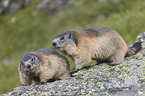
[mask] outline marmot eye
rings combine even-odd
[[[65,38],[63,37],[61,38],[59,39],[62,40]]]
[[[31,61],[34,61],[35,59],[36,58],[32,58]]]

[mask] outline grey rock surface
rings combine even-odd
[[[118,65],[114,66],[107,65],[106,63],[103,63],[99,65],[95,65],[93,66],[87,67],[73,74],[73,77],[68,78],[63,80],[59,80],[54,82],[50,82],[42,85],[39,85],[21,86],[13,89],[15,90],[9,93],[1,95],[4,96],[11,95],[15,96],[16,95],[38,95],[42,96],[53,95],[89,95],[106,96],[104,95],[111,96],[141,96],[145,95],[145,44],[143,43],[142,47],[143,47],[143,49],[135,55],[126,58],[124,62]]]
[[[48,15],[56,13],[61,10],[67,9],[68,8],[74,5],[77,6],[79,6],[83,4],[84,3],[86,2],[83,0],[41,0],[43,1],[39,0],[0,0],[0,14],[5,14],[14,13],[21,9],[21,8],[26,7],[29,5],[30,5],[31,2],[37,2],[38,4],[36,9],[43,12],[47,13]],[[117,3],[121,0],[109,0],[114,3]],[[107,0],[96,0],[96,2],[107,2]]]
[[[39,5],[38,3],[37,10],[42,11],[48,14],[52,14],[58,12],[60,10],[68,8],[74,4],[77,3],[77,4],[81,4],[82,1],[80,0],[43,0]]]
[[[30,0],[0,0],[0,14],[3,14],[14,13],[20,9],[21,8],[28,6],[30,2]]]
[[[80,6],[81,5],[86,2],[84,1],[86,0],[42,0],[42,1],[39,5],[38,3],[37,10],[42,11],[48,14],[52,14],[56,13],[60,10],[63,10],[68,8],[74,5]],[[109,2],[115,3],[115,4],[120,2],[120,0],[109,0]],[[96,0],[96,2],[100,3],[105,2],[107,2],[107,0]]]

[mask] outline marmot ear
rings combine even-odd
[[[68,34],[68,39],[71,39],[72,38],[72,34]]]
[[[20,61],[18,69],[18,72],[20,72],[22,68],[22,64],[25,64],[21,61]]]

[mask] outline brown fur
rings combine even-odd
[[[124,61],[124,58],[126,54],[128,49],[126,44],[124,40],[117,32],[113,30],[108,28],[96,27],[97,28],[92,28],[81,30],[74,30],[65,32],[62,34],[56,37],[53,42],[54,47],[56,48],[67,55],[71,57],[72,57],[75,62],[76,68],[75,66],[76,71],[77,69],[81,69],[93,59],[99,62],[109,61],[111,65],[112,64],[118,64]],[[76,41],[75,44],[70,41],[71,43],[70,45],[69,42],[70,39],[65,39],[67,43],[63,46],[60,45],[63,45],[59,42],[61,42],[60,37],[62,38],[63,36],[66,38],[65,34],[66,35],[70,36],[67,34],[70,34],[76,39],[72,41]],[[138,51],[137,49],[136,51]],[[58,42],[60,43],[57,43]]]
[[[105,61],[109,59],[110,60],[112,64],[117,64],[123,62],[125,54],[126,54],[127,50],[127,46],[123,39],[118,33],[111,31],[105,32],[105,34],[101,35],[102,34],[98,35],[91,31],[75,31],[71,33],[74,34],[77,39],[78,42],[76,48],[72,48],[71,52],[67,52],[68,54],[73,56],[73,54],[74,54],[75,62],[77,69],[79,69],[83,68],[84,65],[89,63],[90,61],[91,63],[91,59],[95,59],[101,61]],[[71,53],[73,52],[75,52],[75,53]]]
[[[60,55],[53,54],[48,54],[48,51],[45,55],[44,52],[32,51],[34,52],[29,52],[26,54],[30,53],[28,54],[33,54],[39,57],[39,60],[40,58],[42,62],[41,63],[37,65],[37,67],[34,71],[30,72],[26,72],[21,70],[20,65],[19,63],[19,69],[18,67],[19,72],[20,80],[23,85],[30,85],[32,80],[34,80],[36,82],[46,82],[57,79],[64,79],[68,77],[70,77],[70,73],[69,66],[67,59],[63,56],[61,55],[57,52],[56,53]]]

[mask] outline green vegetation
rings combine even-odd
[[[35,11],[36,4],[32,4],[32,5],[26,8],[21,10],[15,14],[0,16],[0,56],[0,94],[5,93],[11,91],[14,87],[21,86],[18,75],[17,68],[20,60],[26,52],[33,50],[36,50],[42,48],[52,48],[51,43],[53,39],[53,38],[67,30],[80,29],[95,27],[106,27],[111,28],[119,32],[122,37],[124,38],[128,45],[134,43],[135,39],[136,41],[136,36],[145,31],[145,26],[144,28],[145,22],[145,15],[144,17],[145,11],[144,7],[145,5],[145,1],[141,0],[120,0],[120,2],[116,3],[110,2],[113,0],[106,0],[109,2],[103,2],[97,3],[96,0],[85,0],[85,2],[81,5],[74,4],[71,8],[64,10],[61,11],[57,14],[52,15],[48,16],[42,13],[38,12]],[[71,66],[71,70],[74,65],[74,63],[69,59]],[[10,21],[15,21],[13,22]]]

